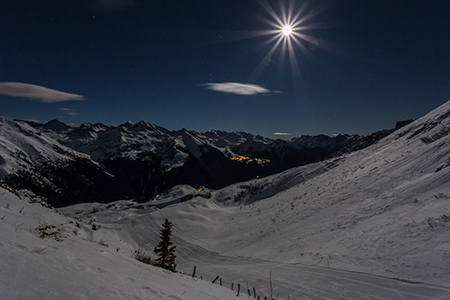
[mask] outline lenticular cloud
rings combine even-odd
[[[85,99],[82,95],[72,94],[36,85],[14,82],[0,82],[0,94],[17,97],[26,97],[35,99],[39,99],[41,102],[48,103],[62,102],[66,101],[75,100],[83,100]]]
[[[207,83],[203,85],[208,89],[215,91],[229,93],[239,95],[250,95],[267,94],[271,93],[271,91],[261,86],[253,84],[248,84],[233,82],[225,82],[221,83]]]

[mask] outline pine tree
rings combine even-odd
[[[172,246],[171,238],[172,228],[173,224],[166,219],[162,226],[163,228],[161,229],[160,234],[161,239],[157,246],[154,250],[155,253],[159,254],[159,258],[155,261],[157,265],[163,268],[171,271],[175,271],[176,266],[175,261],[176,255],[174,254],[176,246]]]

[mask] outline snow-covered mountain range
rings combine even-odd
[[[179,258],[178,263],[183,270],[190,270],[195,264],[206,279],[220,274],[230,282],[238,278],[268,295],[267,277],[270,270],[283,299],[356,299],[450,299],[450,238],[448,234],[450,227],[450,101],[425,116],[396,131],[367,148],[323,161],[287,170],[281,173],[228,186],[211,192],[210,198],[199,195],[197,190],[184,186],[179,186],[149,202],[143,204],[133,215],[119,207],[97,213],[96,220],[107,226],[113,226],[118,219],[121,225],[120,238],[134,245],[154,245],[158,238],[157,225],[167,218],[173,222]],[[65,211],[70,214],[82,211],[89,216],[92,206],[73,206]]]
[[[450,101],[425,116],[397,130],[371,146],[322,161],[290,169],[280,173],[227,186],[221,189],[200,191],[188,185],[178,185],[144,203],[128,200],[106,204],[84,203],[57,209],[59,214],[34,202],[41,202],[23,191],[17,191],[4,184],[0,186],[0,217],[1,249],[0,288],[5,299],[27,298],[46,299],[66,298],[74,295],[78,298],[117,299],[228,299],[236,297],[236,284],[244,288],[244,298],[253,298],[253,288],[262,299],[271,294],[279,299],[418,299],[450,300],[450,183]],[[193,267],[197,267],[197,278],[193,279],[180,275],[171,275],[139,263],[130,258],[134,250],[140,247],[149,254],[158,241],[160,225],[167,217],[173,224],[173,240],[176,247],[178,270],[192,274]],[[64,241],[41,239],[35,231],[43,222],[61,229]],[[69,164],[71,159],[85,159],[76,153],[69,155],[64,151],[75,151],[62,145],[53,155]],[[209,284],[218,274],[226,290]],[[3,166],[13,166],[5,159]],[[209,282],[199,280],[200,275]],[[247,296],[247,286],[252,296]]]
[[[77,127],[71,126],[55,120],[43,124],[31,121],[10,120],[3,118],[0,121],[0,177],[16,188],[28,188],[41,195],[47,197],[52,204],[58,206],[74,203],[94,201],[105,202],[122,199],[137,199],[143,201],[178,184],[187,184],[198,187],[202,186],[217,188],[248,179],[270,175],[290,168],[322,160],[330,156],[367,146],[391,131],[382,132],[367,143],[367,137],[341,135],[330,137],[324,135],[314,136],[302,136],[288,141],[271,139],[242,132],[233,132],[213,131],[202,133],[187,130],[171,131],[151,123],[142,121],[136,124],[128,122],[116,127],[87,123]]]

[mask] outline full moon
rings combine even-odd
[[[285,25],[282,29],[282,33],[287,36],[291,34],[292,30],[290,25]]]

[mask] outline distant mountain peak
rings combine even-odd
[[[136,124],[132,127],[136,128],[148,130],[154,130],[158,129],[158,126],[157,126],[153,123],[141,120]]]
[[[124,127],[128,128],[134,126],[134,123],[129,120],[128,121],[118,126],[120,127]]]
[[[73,127],[62,122],[56,119],[54,119],[44,124],[43,127],[45,130],[49,130],[57,132],[63,132],[73,128]]]

